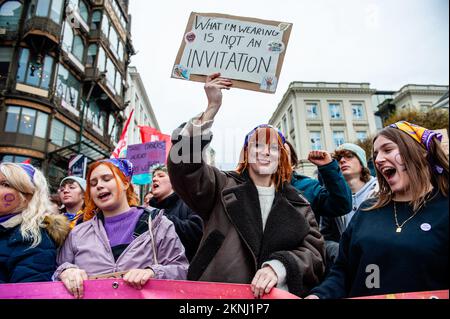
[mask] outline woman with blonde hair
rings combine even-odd
[[[313,290],[311,298],[338,298],[397,293],[443,290],[449,288],[448,270],[449,216],[448,190],[449,162],[440,145],[441,134],[407,122],[402,121],[383,129],[374,139],[373,152],[378,181],[380,188],[377,198],[364,202],[341,237],[339,254],[335,264],[323,284]]]
[[[222,89],[230,89],[231,81],[221,78],[219,73],[207,77],[205,88],[208,100],[208,106],[202,114],[174,132],[172,137],[173,143],[168,162],[169,175],[174,189],[186,204],[203,218],[205,225],[204,232],[199,248],[190,265],[187,279],[192,280],[250,284],[255,297],[259,298],[268,293],[275,287],[287,290],[292,293],[302,296],[318,283],[324,271],[324,242],[309,204],[290,184],[292,171],[287,152],[284,147],[285,139],[281,132],[267,124],[260,125],[254,129],[245,137],[240,164],[235,171],[225,172],[206,164],[200,155],[211,141],[210,127],[222,103]]]
[[[131,182],[133,171],[132,163],[125,159],[109,159],[96,162],[89,167],[85,200],[84,222],[73,229],[58,255],[57,261],[59,266],[53,276],[54,280],[62,280],[66,288],[77,298],[83,298],[83,281],[91,277],[120,272],[124,273],[123,281],[140,290],[150,278],[163,279],[186,279],[188,264],[183,246],[175,231],[173,223],[165,216],[162,210],[148,210],[137,206],[138,200]]]
[[[0,163],[0,283],[39,282],[51,280],[52,275],[56,268],[56,259],[57,249],[63,242],[69,231],[69,226],[65,218],[54,213],[49,198],[48,185],[42,173],[32,165],[26,164]]]

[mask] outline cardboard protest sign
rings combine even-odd
[[[292,27],[291,23],[282,22],[212,13],[198,13],[192,12],[189,19],[178,54],[175,61],[171,76],[174,78],[201,82],[205,82],[205,76],[219,71],[222,77],[233,79],[233,87],[275,94]]]
[[[127,159],[132,162],[134,171],[133,176],[132,183],[138,185],[145,185],[151,183],[151,176],[149,173],[149,168],[155,164],[164,164],[166,159],[166,146],[165,142],[156,141],[158,142],[152,142],[141,144],[129,145],[127,151]]]

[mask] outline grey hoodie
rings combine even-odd
[[[352,195],[352,210],[347,214],[343,216],[335,218],[335,220],[341,236],[345,230],[350,222],[353,216],[356,212],[361,204],[366,200],[374,196],[378,190],[378,182],[376,178],[372,176],[370,180],[356,193]]]

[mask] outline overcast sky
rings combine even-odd
[[[202,13],[213,12],[294,23],[276,94],[268,94],[236,89],[224,92],[224,102],[213,127],[215,136],[212,145],[216,152],[216,162],[223,168],[234,167],[245,134],[258,124],[267,123],[288,87],[291,81],[368,82],[372,88],[383,90],[397,90],[407,83],[449,85],[449,0],[280,0],[271,1],[265,0],[168,0],[162,1],[130,0],[130,13],[132,17],[132,40],[137,53],[132,59],[131,65],[136,66],[141,75],[160,127],[164,133],[169,134],[178,126],[203,110],[207,105],[202,83],[177,80],[170,77],[175,58],[183,37],[189,15],[192,11]]]

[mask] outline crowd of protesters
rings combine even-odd
[[[40,170],[29,164],[0,163],[0,283],[60,281],[75,298],[83,298],[83,281],[119,273],[126,283],[140,290],[151,278],[249,284],[256,299],[268,293],[275,287],[309,299],[338,298],[448,289],[448,184],[449,162],[440,145],[441,135],[408,122],[399,122],[380,131],[373,141],[373,157],[377,178],[370,175],[365,151],[355,144],[345,143],[332,152],[312,151],[307,159],[317,167],[320,181],[297,173],[298,158],[294,148],[279,130],[267,124],[258,125],[244,137],[238,167],[233,171],[222,171],[203,162],[202,153],[211,141],[213,124],[222,104],[222,91],[231,88],[232,82],[215,73],[207,77],[205,88],[207,103],[205,111],[180,126],[172,135],[172,148],[165,165],[152,166],[152,186],[140,205],[132,184],[133,166],[127,159],[106,159],[90,164],[86,179],[70,176],[61,180],[57,194],[50,196],[47,182]],[[380,270],[378,284],[368,285],[368,266],[375,266]]]

